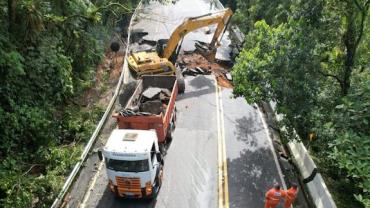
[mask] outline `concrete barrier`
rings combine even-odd
[[[288,150],[292,157],[294,163],[298,169],[300,174],[303,179],[303,182],[306,186],[308,192],[312,201],[316,208],[336,208],[335,203],[320,173],[319,172],[317,167],[303,143],[299,141],[290,141],[287,145]],[[276,103],[271,102],[263,105],[265,109],[268,116],[273,116],[279,122],[284,116],[276,113]],[[296,139],[300,136],[295,135]]]
[[[305,147],[302,143],[302,142],[293,141],[288,143],[288,147],[296,165],[300,171],[301,176],[305,179],[306,178],[310,177],[311,175],[317,167],[312,159],[309,155]]]
[[[314,204],[318,208],[337,208],[326,185],[320,173],[318,173],[316,165],[309,154],[309,153],[305,147],[302,142],[295,141],[291,141],[287,145],[292,157],[294,162],[298,169],[306,185]]]

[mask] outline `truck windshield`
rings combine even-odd
[[[148,160],[127,161],[123,160],[119,160],[109,159],[107,162],[107,168],[115,171],[126,172],[144,172],[149,170],[149,165]]]

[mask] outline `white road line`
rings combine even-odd
[[[268,137],[269,137],[268,139],[269,143],[273,156],[279,176],[282,183],[284,189],[287,189],[287,187],[282,173],[280,165],[278,161],[278,160],[273,144],[273,138],[271,138],[270,133],[265,120],[262,113],[260,108],[257,105],[258,112],[262,121],[264,128]]]
[[[85,208],[87,202],[90,197],[92,191],[96,183],[98,177],[103,165],[103,162],[100,162],[100,163],[97,170],[96,174],[95,174],[93,179],[89,187],[86,192],[82,202],[79,206],[79,208]]]

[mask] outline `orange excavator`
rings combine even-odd
[[[158,74],[163,75],[175,75],[179,78],[179,74],[181,74],[174,65],[178,54],[180,50],[182,40],[186,34],[200,28],[212,25],[217,25],[211,43],[196,44],[198,50],[200,50],[202,55],[209,57],[215,57],[216,49],[219,45],[220,35],[223,34],[228,24],[233,13],[232,10],[227,8],[227,9],[218,12],[206,14],[201,16],[193,17],[187,19],[175,29],[168,40],[162,39],[157,41],[156,51],[141,51],[129,54],[128,61],[129,67],[137,76]],[[185,85],[182,77],[182,80],[178,78],[179,91],[181,94],[185,89]]]

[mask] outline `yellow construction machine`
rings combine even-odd
[[[176,61],[181,45],[180,41],[183,39],[186,34],[200,28],[212,25],[217,25],[211,43],[207,44],[198,44],[197,49],[201,49],[201,54],[211,57],[215,55],[216,49],[219,45],[219,38],[221,34],[223,34],[233,13],[231,9],[226,9],[224,10],[195,17],[188,18],[174,30],[169,39],[162,39],[157,41],[156,51],[141,51],[129,54],[128,61],[129,67],[137,76],[154,74],[169,75],[181,75],[174,65]],[[183,84],[183,80],[179,80],[179,93],[183,92],[185,89],[185,85]]]

